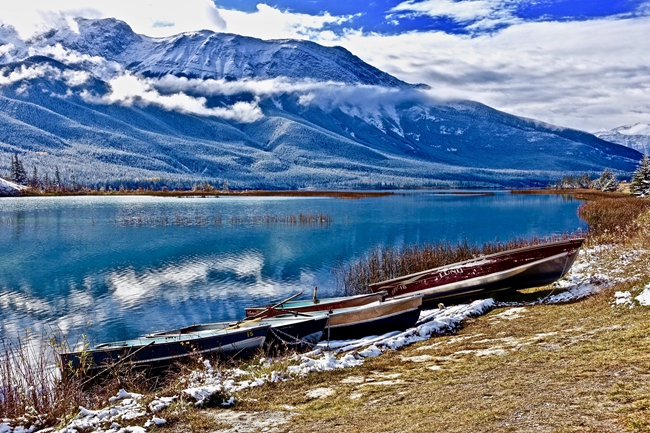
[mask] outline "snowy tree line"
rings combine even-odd
[[[581,176],[566,176],[549,186],[554,189],[594,189],[609,192],[613,192],[618,190],[620,183],[616,176],[611,169],[606,168],[598,179],[592,180],[587,172]],[[647,153],[640,162],[632,177],[630,184],[630,192],[634,195],[641,197],[650,197],[650,163]]]
[[[632,178],[630,186],[630,192],[634,195],[641,197],[650,197],[650,162],[647,154],[645,154],[644,157],[640,163]]]

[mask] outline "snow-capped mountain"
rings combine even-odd
[[[650,154],[650,125],[641,123],[636,123],[634,124],[621,126],[608,131],[601,131],[594,134],[601,139],[629,147],[645,154]]]
[[[446,184],[520,185],[543,184],[571,173],[600,173],[606,166],[618,172],[632,172],[642,155],[635,151],[588,134],[506,114],[472,101],[443,102],[432,99],[425,86],[405,83],[369,65],[343,48],[326,48],[310,42],[286,40],[269,41],[204,31],[164,38],[152,38],[136,34],[124,23],[113,19],[78,20],[76,29],[59,29],[23,42],[10,27],[0,27],[0,173],[8,171],[9,155],[18,152],[27,170],[35,166],[42,176],[59,167],[64,176],[87,184],[164,178],[185,182],[228,182],[230,186],[257,187],[408,186]]]

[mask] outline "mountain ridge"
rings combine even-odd
[[[164,38],[151,38],[135,34],[125,22],[110,20],[78,20],[78,34],[71,29],[52,31],[30,41],[10,43],[11,31],[0,29],[0,88],[0,174],[14,152],[19,152],[27,167],[37,166],[41,172],[52,173],[56,165],[85,183],[147,182],[163,178],[182,184],[226,181],[234,187],[296,188],[303,187],[402,187],[448,185],[518,186],[543,185],[567,174],[600,173],[606,166],[623,175],[631,172],[642,155],[631,149],[608,142],[587,133],[514,116],[473,101],[443,102],[431,98],[424,86],[406,83],[378,70],[342,48],[322,47],[312,42],[284,40],[271,41],[204,31]]]
[[[607,141],[629,147],[645,154],[650,153],[650,125],[641,123],[635,123],[617,127],[607,131],[600,131],[595,133],[596,136]]]

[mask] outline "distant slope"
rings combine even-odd
[[[650,125],[639,123],[629,125],[621,126],[608,131],[602,131],[595,133],[596,136],[604,140],[626,146],[634,149],[642,153],[646,154],[650,153]]]
[[[224,182],[237,187],[383,187],[437,185],[542,185],[570,173],[600,173],[606,166],[622,174],[632,172],[641,155],[636,151],[584,133],[506,114],[472,101],[442,102],[430,99],[424,86],[410,85],[374,68],[342,48],[329,48],[302,41],[266,41],[205,31],[159,39],[136,35],[124,22],[109,20],[79,20],[79,34],[68,29],[53,31],[29,42],[20,41],[10,28],[0,28],[0,41],[5,47],[0,66],[0,169],[8,171],[9,155],[18,151],[26,168],[37,167],[42,176],[58,167],[69,180],[73,174],[79,182],[99,184],[165,179],[166,183]]]

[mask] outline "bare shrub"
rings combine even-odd
[[[63,381],[56,363],[56,343],[49,340],[45,342],[37,340],[26,334],[24,338],[20,338],[13,340],[0,339],[0,417],[13,419],[20,418],[36,426],[54,425],[69,412],[71,408],[76,408],[87,401],[83,394],[80,380],[71,380]]]

